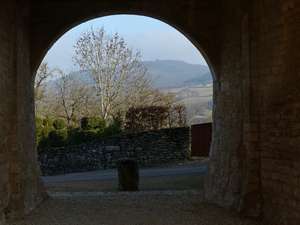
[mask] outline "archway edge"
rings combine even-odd
[[[187,38],[200,52],[203,56],[211,70],[214,80],[217,80],[217,75],[219,58],[216,53],[219,52],[217,48],[218,39],[217,29],[212,29],[212,27],[217,27],[218,20],[216,19],[211,23],[205,24],[204,18],[200,17],[198,21],[202,24],[203,29],[199,33],[199,28],[191,18],[187,19],[186,17],[173,17],[178,14],[176,12],[173,16],[172,8],[176,8],[175,12],[183,7],[173,6],[168,10],[158,13],[153,9],[145,10],[138,4],[136,4],[140,7],[128,9],[109,8],[104,11],[99,10],[95,12],[95,10],[88,10],[81,14],[79,9],[76,7],[69,11],[72,12],[70,17],[66,19],[62,18],[60,20],[57,14],[55,21],[43,20],[43,18],[32,21],[31,37],[33,37],[31,40],[31,66],[32,74],[34,75],[38,67],[46,54],[56,41],[66,33],[77,26],[83,23],[91,20],[108,16],[119,15],[130,15],[143,16],[158,20],[167,24],[175,29]],[[203,10],[218,10],[218,8],[214,8],[209,4],[202,4]],[[34,7],[33,13],[39,12],[43,12],[42,8],[38,7]],[[59,10],[59,15],[64,15],[61,13],[65,10]],[[205,15],[211,17],[211,12],[209,13],[205,13]],[[35,18],[43,15],[41,14],[37,14]],[[53,4],[52,7],[61,7]],[[44,5],[40,5],[41,7],[45,7]],[[45,18],[49,18],[46,15]],[[48,12],[52,10],[47,10]]]

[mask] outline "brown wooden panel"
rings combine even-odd
[[[211,143],[212,135],[212,123],[204,123],[206,124],[202,124],[192,125],[191,129],[192,137],[191,154],[192,156],[207,157],[209,156],[210,147]]]

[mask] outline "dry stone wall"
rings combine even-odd
[[[79,145],[56,148],[49,148],[41,150],[39,158],[43,175],[51,175],[78,172],[111,168],[115,168],[117,163],[118,159],[129,157],[137,160],[140,166],[148,166],[183,161],[189,159],[190,155],[190,128],[175,128],[173,129],[164,129],[156,131],[152,131],[132,134],[125,134],[103,139],[96,143],[83,144]]]

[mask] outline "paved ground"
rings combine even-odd
[[[11,225],[258,225],[258,223],[240,218],[236,215],[214,206],[203,203],[201,193],[192,191],[167,191],[163,192],[149,192],[127,193],[94,193],[90,195],[86,193],[74,195],[66,193],[62,193],[47,201],[24,220],[19,222],[11,223]]]
[[[10,225],[259,225],[258,223],[244,219],[223,209],[207,204],[203,202],[203,181],[207,168],[204,163],[192,163],[192,165],[173,166],[165,168],[156,168],[142,169],[140,172],[140,192],[117,192],[117,175],[115,170],[97,171],[85,173],[80,173],[51,177],[44,177],[50,198],[22,221],[15,222],[11,222]]]
[[[207,170],[206,164],[200,162],[192,164],[184,165],[178,165],[165,168],[156,168],[140,169],[140,190],[148,191],[153,190],[191,190],[189,189],[198,190],[203,189],[204,175]],[[101,171],[96,171],[81,173],[70,174],[59,176],[43,177],[49,192],[82,192],[117,191],[118,189],[117,170],[103,170]]]
[[[204,180],[203,182],[204,177],[197,175],[183,175],[179,176],[173,176],[167,177],[169,176],[153,177],[140,177],[139,188],[142,191],[165,190],[199,190],[203,189]],[[47,183],[47,190],[50,192],[100,192],[98,191],[107,192],[118,192],[118,180],[113,180],[95,181],[91,180],[89,181],[75,181],[52,183]]]
[[[158,168],[150,168],[140,169],[139,174],[140,172],[140,177],[157,177],[166,176],[171,177],[169,176],[192,175],[199,175],[207,173],[207,167],[206,163],[199,162],[195,164],[181,165],[177,165],[165,168],[166,167]],[[49,183],[67,182],[78,181],[100,181],[117,179],[117,169],[111,169],[109,170],[103,170],[87,172],[79,173],[75,173],[63,175],[55,176],[47,176],[43,177],[44,182]]]

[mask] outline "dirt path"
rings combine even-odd
[[[255,222],[241,219],[236,215],[219,208],[203,203],[200,192],[190,191],[165,191],[155,192],[122,193],[93,193],[90,195],[86,193],[74,195],[60,193],[60,194],[48,200],[24,220],[16,223],[11,223],[11,225],[259,225]]]

